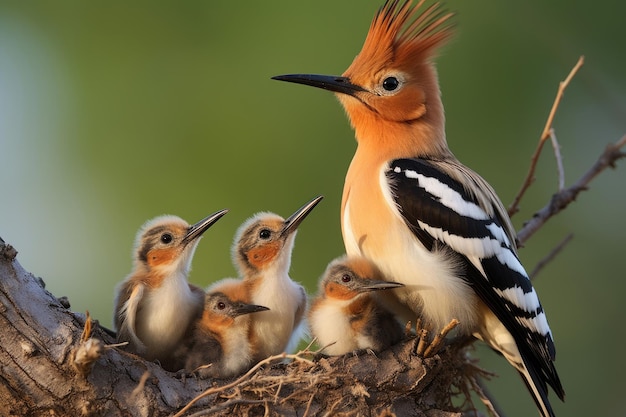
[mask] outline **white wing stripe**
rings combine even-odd
[[[458,252],[465,255],[469,259],[473,257],[477,257],[481,259],[489,258],[495,256],[499,262],[522,275],[527,276],[526,272],[518,259],[510,249],[502,247],[501,242],[488,237],[482,238],[468,238],[451,234],[439,228],[432,227],[423,222],[418,221],[419,226],[434,237],[447,244],[453,249]]]
[[[516,287],[509,288],[502,290],[495,288],[494,290],[501,296],[511,301],[515,305],[521,309],[528,312],[537,312],[541,307],[534,289],[533,288],[531,292],[525,293],[522,288],[516,286]]]
[[[429,193],[438,198],[441,204],[442,204],[459,214],[477,220],[485,220],[489,219],[488,215],[477,204],[465,200],[461,194],[440,181],[436,178],[423,175],[411,170],[404,170],[405,177],[412,179],[417,179],[419,186]],[[400,172],[400,168],[396,167],[394,172]]]

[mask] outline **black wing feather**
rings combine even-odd
[[[393,192],[394,199],[407,225],[425,247],[431,250],[442,245],[450,246],[445,240],[435,237],[424,226],[441,230],[456,237],[481,239],[486,238],[498,240],[502,248],[517,258],[514,247],[494,234],[494,228],[504,230],[505,221],[497,216],[498,210],[492,209],[495,215],[478,218],[461,214],[452,207],[443,204],[440,198],[433,194],[411,174],[434,179],[459,195],[465,203],[480,206],[478,199],[464,188],[462,184],[451,177],[437,167],[436,162],[425,159],[400,159],[392,161],[386,174]],[[522,290],[526,294],[534,290],[528,277],[509,267],[493,256],[481,257],[480,264],[486,276],[469,260],[466,254],[456,251],[464,263],[466,274],[462,276],[504,325],[514,338],[531,374],[538,377],[539,388],[546,392],[546,382],[552,386],[559,397],[563,398],[564,392],[553,364],[555,348],[549,331],[545,336],[531,330],[522,324],[523,319],[531,319],[544,312],[541,306],[535,311],[527,311],[497,293],[495,289],[504,290],[515,288]]]

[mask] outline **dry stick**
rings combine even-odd
[[[146,370],[142,375],[139,382],[135,388],[133,390],[130,395],[130,397],[132,400],[143,391],[144,388],[147,380],[151,374],[150,371]]]
[[[212,394],[224,391],[238,385],[254,373],[263,366],[278,360],[289,359],[298,360],[313,364],[313,362],[301,356],[315,354],[318,352],[313,352],[309,350],[312,344],[312,341],[305,349],[295,354],[285,354],[287,353],[271,356],[259,362],[242,376],[230,383],[222,386],[208,389],[194,398],[184,407],[177,413],[172,416],[175,417],[180,417],[194,405],[197,402],[201,399]]]
[[[570,233],[545,257],[539,261],[535,267],[532,271],[529,276],[531,280],[534,280],[540,271],[558,255],[564,248],[572,240],[574,235]]]
[[[557,165],[558,177],[558,190],[561,191],[565,188],[565,176],[561,153],[560,151],[560,147],[553,129],[550,129],[550,136],[553,149]]]
[[[523,196],[535,179],[534,174],[542,148],[545,142],[549,137],[556,111],[559,105],[565,90],[574,76],[583,64],[585,58],[581,56],[565,80],[559,83],[559,87],[552,107],[538,145],[534,153],[531,158],[531,164],[527,175],[520,190],[508,210],[509,216],[512,216],[519,211],[519,204]]]
[[[580,192],[586,190],[590,182],[598,175],[608,167],[614,167],[617,160],[626,157],[626,153],[621,150],[626,144],[626,134],[618,142],[608,145],[593,166],[573,185],[553,195],[550,201],[547,205],[537,212],[532,217],[517,234],[517,238],[520,244],[526,242],[535,232],[539,230],[548,219],[557,214],[573,202]]]
[[[311,405],[316,393],[314,392],[313,392],[310,397],[306,407],[305,411],[303,415],[303,417],[305,417],[307,416],[310,409]]]
[[[473,389],[476,393],[481,401],[485,406],[491,415],[495,417],[505,417],[502,411],[498,409],[496,402],[492,399],[492,395],[488,392],[486,388],[480,379],[473,377],[470,378],[470,383]]]
[[[92,331],[92,322],[90,314],[88,310],[86,310],[86,317],[84,326],[83,331],[80,338],[80,342],[84,343],[85,342],[90,338]]]
[[[240,399],[228,401],[213,408],[209,409],[201,410],[187,417],[199,417],[208,415],[213,414],[222,410],[239,405],[262,404],[266,401],[264,400],[251,400]]]

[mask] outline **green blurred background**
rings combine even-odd
[[[89,311],[105,325],[111,326],[113,288],[130,271],[132,243],[137,229],[148,219],[163,213],[177,214],[192,223],[221,208],[231,212],[207,232],[196,253],[191,281],[202,286],[235,273],[228,254],[236,227],[255,212],[269,210],[286,216],[319,193],[326,197],[300,228],[290,275],[314,293],[317,279],[329,261],[343,252],[339,223],[340,196],[345,172],[355,147],[353,134],[338,103],[329,92],[269,80],[272,75],[296,72],[341,74],[359,50],[372,17],[382,1],[342,2],[327,0],[297,2],[283,0],[267,2],[187,2],[128,4],[121,2],[0,2],[0,165],[3,171],[0,204],[0,236],[19,250],[18,259],[26,269],[44,278],[51,293],[69,296],[73,311]],[[558,86],[582,54],[587,61],[568,89],[554,124],[562,149],[568,186],[590,167],[607,144],[626,134],[624,5],[564,1],[495,2],[449,0],[448,8],[457,12],[458,35],[438,60],[450,146],[459,158],[489,180],[508,206],[520,187]],[[568,396],[566,404],[553,400],[558,416],[626,416],[623,349],[624,251],[626,162],[622,160],[617,169],[604,172],[572,207],[554,219],[529,241],[520,254],[529,270],[571,231],[576,235],[571,245],[541,273],[535,283],[548,313],[559,351],[557,365]],[[510,416],[536,415],[534,404],[520,379],[501,358],[480,348],[481,365],[501,375],[488,385]],[[513,218],[517,228],[549,200],[557,184],[554,159],[548,146],[539,163],[538,180],[522,203],[522,211]]]

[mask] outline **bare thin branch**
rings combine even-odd
[[[540,229],[547,220],[567,207],[572,202],[573,202],[580,192],[586,190],[590,182],[598,175],[608,167],[614,167],[617,160],[626,157],[626,153],[621,150],[626,144],[626,134],[618,142],[608,145],[593,166],[573,185],[553,195],[549,203],[535,214],[532,219],[525,223],[522,229],[518,232],[517,237],[519,243],[524,244],[536,231]]]
[[[558,178],[558,190],[561,191],[565,188],[565,175],[560,148],[558,141],[554,132],[554,129],[550,129],[550,137],[555,157],[557,166]]]
[[[512,216],[519,211],[519,204],[526,191],[534,181],[535,179],[534,175],[541,151],[547,139],[550,138],[550,134],[555,115],[565,90],[584,62],[584,57],[581,56],[565,80],[560,82],[555,99],[544,128],[537,147],[531,158],[531,164],[527,175],[522,185],[520,190],[508,210],[509,216]]]
[[[473,389],[476,393],[487,409],[490,414],[495,417],[506,417],[503,412],[498,406],[496,402],[492,397],[492,396],[486,388],[482,380],[477,377],[469,379]]]
[[[536,278],[540,271],[556,257],[570,242],[573,238],[574,234],[569,234],[545,257],[539,261],[535,267],[532,271],[530,275],[531,280]]]

